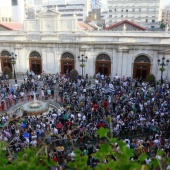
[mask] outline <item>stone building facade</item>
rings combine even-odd
[[[68,70],[75,69],[81,74],[82,69],[77,57],[83,54],[88,57],[87,61],[84,68],[84,74],[91,76],[98,72],[113,76],[117,75],[121,77],[132,77],[136,78],[142,76],[144,80],[148,74],[154,74],[158,80],[160,77],[160,73],[157,61],[163,57],[170,60],[170,33],[166,32],[145,32],[107,31],[81,31],[78,26],[74,18],[63,22],[58,15],[58,13],[45,11],[35,21],[31,20],[25,21],[24,28],[22,31],[0,31],[0,72],[3,72],[4,66],[8,66],[13,69],[10,63],[10,55],[12,52],[16,54],[17,58],[15,67],[16,73],[25,73],[32,70],[38,74],[43,71],[47,73],[64,73]],[[164,79],[166,76],[170,81],[170,64],[169,64],[163,74]]]

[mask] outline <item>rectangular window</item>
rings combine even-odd
[[[17,6],[18,4],[18,0],[11,0],[12,6]]]
[[[121,18],[123,18],[123,15],[121,15]]]
[[[128,12],[128,10],[125,11]]]
[[[110,19],[112,16],[113,15],[109,15]]]
[[[152,20],[152,23],[155,23],[155,20]]]
[[[146,19],[146,24],[148,21],[148,19]]]
[[[141,12],[141,8],[139,8],[139,12]]]

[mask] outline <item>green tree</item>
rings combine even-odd
[[[152,158],[151,162],[148,166],[144,163],[145,159],[149,156],[147,154],[143,153],[139,156],[138,160],[131,161],[131,159],[135,154],[134,150],[127,147],[125,143],[121,140],[115,139],[117,138],[108,137],[109,130],[104,128],[100,128],[97,132],[97,135],[98,133],[100,139],[106,139],[104,143],[99,145],[101,146],[100,147],[98,151],[91,156],[95,157],[98,161],[98,163],[94,170],[144,170],[155,169],[157,168],[163,170],[162,165],[162,161],[167,162],[165,163],[170,164],[170,159],[166,160],[164,160],[163,155],[164,155],[164,151],[159,151],[158,150],[157,155],[162,157],[161,161],[156,158]],[[88,158],[87,156],[83,156],[80,150],[76,150],[75,152],[76,156],[74,161],[68,163],[68,167],[72,170],[92,170],[92,168],[87,166],[87,162]],[[114,148],[116,143],[119,147],[119,149]],[[114,157],[115,159],[112,158]]]
[[[160,29],[164,30],[166,25],[162,22],[160,24]]]
[[[6,143],[0,142],[0,170],[46,170],[51,166],[56,166],[56,164],[53,160],[49,159],[49,158],[46,152],[46,148],[47,147],[43,146],[40,148],[36,147],[26,148],[22,151],[16,154],[10,152],[10,151],[8,148],[8,144]]]

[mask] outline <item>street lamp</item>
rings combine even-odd
[[[83,63],[87,62],[88,57],[86,55],[85,57],[83,53],[82,55],[77,57],[79,62],[81,62],[81,65],[80,65],[82,68],[82,77],[83,75],[83,67],[86,65]]]
[[[158,62],[158,66],[161,66],[160,70],[161,72],[161,86],[163,83],[163,71],[166,69],[163,67],[168,66],[169,62],[168,58],[165,62],[165,57],[162,57],[162,60],[158,59],[157,62]]]
[[[14,75],[14,79],[16,79],[15,67],[17,56],[17,55],[12,52],[10,56],[11,60],[11,64],[13,65]]]

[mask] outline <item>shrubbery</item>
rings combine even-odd
[[[78,75],[78,71],[74,69],[71,71],[70,72],[70,81],[73,82],[77,80]]]
[[[6,75],[7,74],[9,79],[13,78],[12,77],[12,73],[11,69],[7,66],[5,66],[3,70],[3,74]]]
[[[147,81],[150,83],[151,83],[155,82],[155,76],[153,74],[149,74],[147,77]]]

